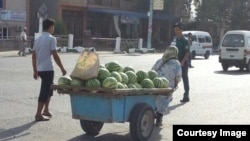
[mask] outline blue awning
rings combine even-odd
[[[124,11],[118,10],[106,9],[102,8],[88,7],[88,11],[90,12],[103,13],[115,15],[122,16],[129,16],[139,18],[148,18],[147,14],[138,12]],[[178,19],[178,17],[172,15],[166,14],[160,14],[156,13],[158,14],[154,14],[153,19],[163,20],[174,21]]]
[[[90,12],[103,13],[115,15],[124,16],[129,16],[139,18],[146,18],[148,17],[147,14],[136,12],[124,11],[118,10],[106,9],[102,8],[98,8],[88,7],[88,11]]]

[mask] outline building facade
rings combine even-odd
[[[21,31],[24,26],[26,26],[26,0],[0,0],[0,40],[9,39],[10,39],[20,34]]]
[[[29,17],[28,15],[28,24],[30,31],[31,35],[38,32],[38,22],[37,11],[42,5],[46,5],[46,10],[48,17],[56,19],[57,22],[63,23],[67,30],[68,34],[74,34],[74,46],[80,46],[84,44],[84,40],[86,36],[90,34],[92,38],[93,37],[110,38],[114,38],[120,36],[123,38],[131,38],[129,39],[138,38],[143,38],[145,42],[147,38],[148,24],[148,18],[147,14],[149,6],[149,0],[132,0],[134,1],[126,0],[69,0],[46,0],[48,1],[40,0],[27,0]],[[170,13],[166,14],[163,12],[156,12],[154,18],[153,27],[153,40],[158,40],[162,42],[170,42],[171,38],[171,25],[179,19],[174,12],[180,12],[177,10],[173,9],[171,15]]]
[[[20,34],[23,29],[23,27],[26,27],[27,21],[27,9],[26,0],[0,0],[0,51],[18,49],[19,45]]]

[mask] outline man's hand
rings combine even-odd
[[[33,77],[36,81],[39,77],[38,72],[34,72],[33,75]]]
[[[63,68],[61,70],[63,76],[67,74],[66,70]]]

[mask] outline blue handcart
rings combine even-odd
[[[130,122],[130,125],[129,125],[131,137],[136,141],[147,141],[153,132],[155,115],[155,99],[157,95],[163,95],[168,96],[172,94],[174,90],[169,88],[159,89],[125,89],[118,90],[102,89],[98,89],[94,90],[83,88],[78,88],[70,86],[65,86],[53,85],[53,89],[56,90],[60,94],[69,94],[71,103],[72,113],[72,118],[80,120],[80,124],[82,129],[88,134],[93,135],[97,135],[100,131],[105,123],[121,123]]]

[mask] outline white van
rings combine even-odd
[[[183,31],[183,35],[187,38],[188,38],[188,33],[191,33],[192,35],[192,45],[190,47],[190,51],[193,59],[196,56],[204,56],[207,60],[212,52],[212,48],[213,44],[211,36],[208,32],[202,31]],[[171,43],[171,45],[175,45],[176,43],[176,39],[174,39]]]
[[[194,58],[196,57],[194,56],[204,56],[206,60],[207,59],[209,58],[209,57],[212,52],[213,43],[212,40],[211,36],[208,32],[202,31],[183,31],[183,35],[186,37],[188,37],[188,33],[191,33],[192,35],[192,45],[190,47],[190,51],[193,59]]]
[[[250,31],[240,30],[234,30],[232,31],[228,31],[224,36],[220,45],[219,56],[219,61],[222,65],[223,70],[227,72],[228,68],[234,66],[240,68],[240,70],[244,70],[245,67],[247,71],[250,71]]]

